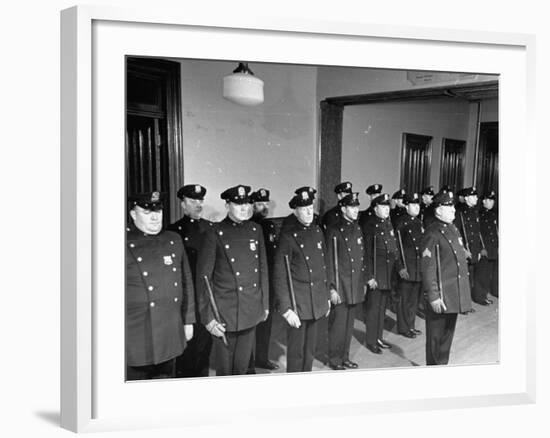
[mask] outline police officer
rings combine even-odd
[[[268,269],[271,275],[273,267],[274,254],[277,246],[277,231],[273,222],[266,220],[269,214],[270,200],[270,190],[261,187],[250,195],[250,200],[253,204],[253,212],[252,221],[256,223],[261,227],[265,244],[267,257]],[[278,364],[269,360],[269,345],[271,337],[272,321],[272,317],[274,309],[274,298],[272,280],[272,275],[269,276],[269,287],[270,291],[269,298],[269,314],[266,321],[259,323],[256,329],[256,342],[251,365],[251,369],[254,365],[262,368],[270,370],[275,370],[279,368]]]
[[[126,246],[126,344],[127,380],[169,378],[175,376],[175,360],[183,352],[187,341],[193,337],[193,324],[195,320],[195,307],[193,282],[185,250],[177,233],[162,230],[163,205],[158,191],[131,197],[129,215],[132,221],[127,229]]]
[[[361,227],[364,227],[366,223],[372,219],[374,215],[374,212],[372,202],[374,199],[382,193],[383,185],[381,184],[374,184],[367,187],[366,192],[369,202],[369,207],[366,209],[359,212],[359,216],[358,220]]]
[[[480,227],[483,247],[487,252],[487,256],[480,259],[479,275],[482,288],[489,291],[491,295],[498,297],[498,213],[495,209],[496,192],[492,190],[486,193],[482,198],[482,205],[479,211]]]
[[[382,354],[381,348],[391,348],[390,344],[383,340],[383,331],[387,298],[390,297],[392,273],[397,257],[397,244],[389,216],[390,206],[390,198],[388,194],[381,194],[372,201],[372,205],[374,214],[373,218],[362,227],[363,236],[365,240],[366,262],[366,274],[368,290],[364,307],[364,312],[366,328],[366,338],[367,348],[374,353]]]
[[[196,284],[196,269],[198,254],[204,233],[212,226],[211,222],[201,218],[206,188],[198,184],[188,184],[180,188],[177,193],[184,214],[182,218],[169,226],[168,229],[178,233],[183,241],[189,262],[194,284]],[[196,315],[196,323],[194,327],[194,336],[181,356],[176,359],[176,377],[192,377],[209,376],[209,360],[212,343],[212,337],[201,322],[199,313],[197,308]],[[198,301],[196,295],[194,301]]]
[[[216,375],[246,374],[255,339],[255,328],[258,323],[266,319],[269,313],[269,295],[267,259],[261,227],[247,219],[249,215],[249,186],[239,185],[225,190],[220,197],[226,201],[227,217],[219,223],[216,223],[205,233],[197,264],[197,286],[201,318],[209,332],[214,336],[213,345],[215,360]],[[207,285],[210,284],[213,293],[214,303],[211,302]],[[216,318],[213,309],[213,303],[218,307],[220,319]],[[224,334],[228,345],[223,342]]]
[[[395,229],[399,251],[398,260],[398,280],[397,291],[398,295],[397,314],[397,329],[400,334],[409,338],[413,338],[422,331],[415,329],[415,322],[421,290],[420,249],[423,233],[423,226],[418,216],[420,209],[420,196],[416,193],[406,194],[404,201],[406,213],[398,219]]]
[[[425,229],[433,220],[434,218],[434,213],[432,203],[433,198],[435,194],[433,186],[427,186],[421,191],[420,218]]]
[[[330,311],[329,276],[331,271],[326,268],[331,265],[326,261],[327,256],[323,233],[318,225],[314,224],[313,203],[313,193],[307,189],[294,195],[288,205],[294,210],[294,214],[280,233],[278,246],[276,251],[273,276],[277,307],[288,324],[287,337],[287,372],[298,372],[311,371],[317,341],[318,321]],[[290,279],[287,272],[285,258],[287,258],[290,268]],[[290,281],[293,286],[294,300],[291,295]]]
[[[337,205],[326,212],[323,216],[321,222],[324,230],[326,230],[328,226],[332,225],[337,222],[341,215],[341,207],[337,202]],[[338,201],[352,192],[352,182],[342,182],[335,186],[334,190],[338,199]]]
[[[331,311],[329,315],[329,366],[334,370],[353,369],[358,367],[357,363],[351,361],[349,356],[356,308],[364,299],[366,285],[365,281],[364,250],[362,232],[357,222],[359,207],[358,193],[351,193],[338,201],[341,213],[336,222],[328,226],[326,233],[326,239],[329,257],[334,265],[329,267],[333,272],[333,280],[330,291],[331,301]]]
[[[391,222],[393,227],[395,228],[397,222],[400,217],[406,214],[406,209],[404,203],[404,198],[406,193],[404,189],[398,189],[392,196],[390,215]]]
[[[477,191],[475,187],[470,187],[465,189],[463,193],[465,201],[464,206],[456,215],[455,220],[455,224],[461,235],[467,254],[470,277],[470,283],[472,296],[472,300],[478,304],[483,305],[488,305],[493,302],[487,298],[487,291],[483,286],[479,269],[479,263],[482,257],[487,257],[487,250],[483,248],[481,235],[481,231],[477,206],[478,200]]]
[[[421,248],[422,260],[421,265],[423,289],[426,301],[426,365],[443,365],[449,362],[450,351],[456,325],[458,313],[467,313],[471,307],[470,291],[465,247],[463,247],[458,230],[453,223],[455,212],[453,192],[440,192],[433,200],[435,219],[426,230]]]
[[[307,191],[314,201],[317,191],[315,188],[308,186],[304,186],[295,190],[294,193],[296,195]],[[295,214],[291,213],[282,220],[281,230],[285,228],[290,225],[294,224],[295,220]],[[320,225],[320,219],[317,213],[314,212],[313,223],[315,225]]]

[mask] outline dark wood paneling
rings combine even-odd
[[[466,141],[443,138],[442,151],[440,177],[440,187],[447,185],[451,187],[455,192],[463,187],[464,181],[465,157]]]
[[[431,156],[431,147],[432,137],[423,135],[408,133],[404,133],[402,139],[402,154],[401,177],[400,187],[409,192],[419,192],[425,187],[430,184]]]

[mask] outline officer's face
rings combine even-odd
[[[406,205],[406,210],[409,215],[413,217],[414,217],[418,216],[420,209],[420,205],[417,203],[410,203]]]
[[[305,206],[297,207],[295,210],[295,214],[298,220],[304,225],[308,226],[312,223],[314,215],[313,210],[313,205],[308,205],[310,206]]]
[[[238,204],[231,202],[226,203],[226,207],[228,211],[228,214],[231,219],[236,222],[241,222],[249,219],[251,215],[252,207],[251,209],[251,204],[247,203],[242,204]]]
[[[257,214],[263,217],[267,217],[269,213],[269,202],[255,202],[254,205],[254,210],[255,214]]]
[[[139,206],[135,206],[130,212],[130,215],[133,220],[135,225],[138,229],[146,234],[152,235],[156,235],[161,231],[162,227],[162,216],[163,218],[162,210],[151,210],[145,209]]]
[[[342,212],[345,218],[350,221],[353,221],[357,219],[359,210],[359,206],[343,206],[345,207],[341,207]]]
[[[388,205],[379,204],[374,207],[375,214],[376,214],[379,218],[384,219],[388,218],[390,213],[390,206]]]
[[[465,201],[468,206],[468,207],[472,207],[476,205],[478,201],[478,196],[476,195],[468,195],[470,196],[465,196]]]
[[[455,218],[455,207],[453,206],[447,206],[441,205],[436,208],[435,212],[435,216],[442,221],[449,224],[453,222]]]
[[[201,215],[203,207],[203,200],[200,200],[184,197],[181,203],[182,209],[183,207],[184,214],[194,219],[199,219]]]
[[[423,194],[422,197],[422,202],[426,205],[430,205],[432,202],[433,196],[428,194]]]
[[[483,203],[484,208],[488,209],[486,210],[491,210],[494,206],[495,201],[492,199],[483,199],[482,203]]]

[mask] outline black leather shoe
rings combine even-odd
[[[377,344],[378,342],[379,347],[387,349],[389,349],[391,348],[391,344],[388,343],[383,340],[379,339],[378,338]]]
[[[403,336],[409,338],[415,338],[416,336],[416,335],[412,330],[404,333],[399,333]]]
[[[349,360],[344,360],[342,364],[345,368],[354,369],[358,368],[358,364]]]
[[[410,330],[417,335],[423,334],[422,333],[422,331],[413,328],[413,329]]]
[[[483,300],[485,301],[478,302],[477,304],[484,306],[486,306],[490,304],[487,300]]]
[[[329,365],[329,367],[333,370],[344,370],[346,369],[343,365],[339,364],[337,365]]]
[[[366,344],[367,349],[376,354],[382,354],[382,350],[381,349],[378,345]]]
[[[492,300],[487,298],[485,301],[487,304],[493,304],[493,301]]]
[[[269,360],[265,362],[256,362],[256,367],[257,367],[269,370],[275,370],[279,369],[279,365]]]

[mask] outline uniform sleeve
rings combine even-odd
[[[397,250],[396,258],[395,263],[395,268],[398,272],[405,268],[405,264],[403,262],[403,257],[405,256],[404,240],[407,237],[405,232],[402,231],[405,230],[404,221],[398,220],[394,229],[395,233],[395,238]],[[401,236],[401,239],[398,237]]]
[[[367,283],[370,280],[375,278],[374,267],[374,249],[375,237],[368,225],[362,228],[363,232],[363,237],[365,244],[364,250],[365,252],[364,256],[365,264],[365,279]]]
[[[201,247],[198,253],[196,286],[197,292],[198,308],[201,320],[205,326],[214,319],[214,313],[212,311],[204,278],[206,276],[212,286],[212,278],[215,264],[216,254],[216,238],[214,230],[212,228],[205,231]]]
[[[269,309],[269,280],[268,261],[267,259],[265,242],[262,229],[260,225],[260,229],[258,232],[259,249],[260,271],[260,282],[262,294],[262,302],[264,311]]]
[[[275,253],[273,268],[273,282],[275,297],[276,308],[283,314],[289,309],[292,308],[285,264],[284,256],[288,255],[290,264],[292,260],[292,248],[290,239],[286,233],[281,233],[279,240],[279,244]]]
[[[436,248],[437,240],[433,233],[426,233],[423,239],[421,249],[421,261],[422,283],[423,290],[430,303],[440,298],[439,288],[437,278]]]
[[[196,322],[195,311],[195,295],[192,275],[186,251],[183,244],[181,248],[182,254],[182,278],[184,290],[183,289],[184,298],[184,302],[182,306],[182,315],[184,324],[191,324]]]

